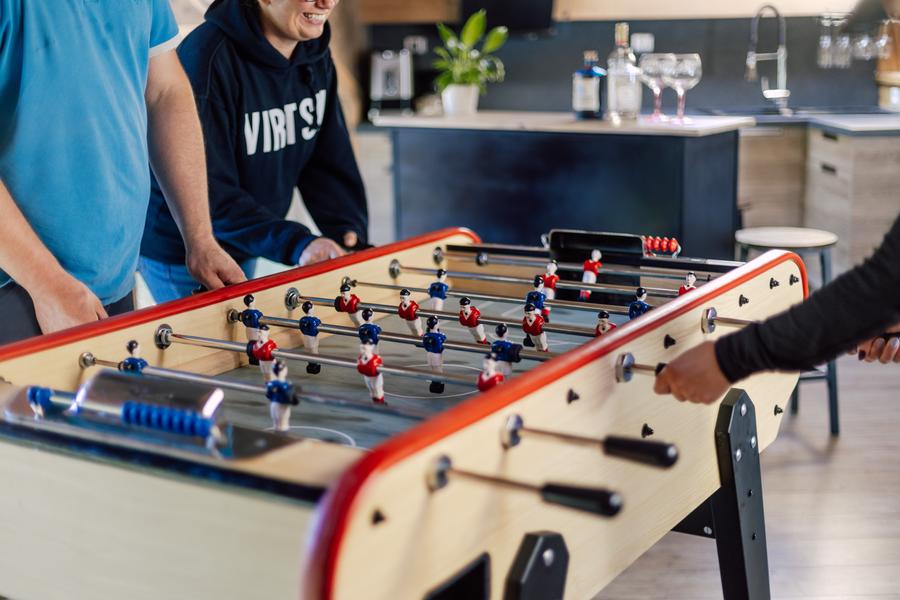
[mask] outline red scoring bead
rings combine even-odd
[[[672,238],[670,241],[670,250],[673,254],[679,250],[680,249],[680,245],[676,238]]]

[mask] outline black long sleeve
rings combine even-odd
[[[761,323],[750,325],[738,332],[719,339],[715,345],[716,357],[722,372],[730,382],[736,382],[756,372],[766,370],[807,370],[848,350],[857,343],[880,333],[900,319],[900,217],[898,217],[879,248],[861,265],[847,272],[813,294],[804,302]]]

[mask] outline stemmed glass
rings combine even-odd
[[[641,78],[643,82],[652,92],[654,96],[654,112],[647,118],[653,122],[663,122],[669,119],[661,112],[661,106],[662,92],[665,86],[663,79],[663,73],[672,66],[676,59],[675,55],[670,53],[649,53],[641,56],[639,63],[641,71]]]
[[[676,121],[683,124],[691,121],[684,117],[685,101],[685,93],[694,87],[700,82],[702,75],[702,63],[699,54],[677,54],[674,61],[665,67],[662,79],[665,84],[675,90],[678,97],[678,104]]]

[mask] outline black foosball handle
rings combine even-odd
[[[587,488],[560,484],[548,483],[541,487],[540,492],[542,499],[546,502],[602,516],[614,516],[622,509],[622,499],[618,493],[600,488]]]
[[[667,468],[673,466],[678,458],[678,452],[676,446],[668,443],[613,436],[608,436],[603,443],[604,453],[608,455],[654,466]]]

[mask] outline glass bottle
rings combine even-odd
[[[612,121],[637,119],[641,109],[642,94],[640,70],[636,65],[636,58],[629,45],[629,27],[627,23],[617,23],[615,27],[615,48],[609,56],[607,74],[607,108],[608,116]]]
[[[602,117],[601,106],[601,82],[607,73],[598,65],[600,55],[595,51],[584,51],[584,67],[573,74],[572,107],[577,119],[597,119]]]

